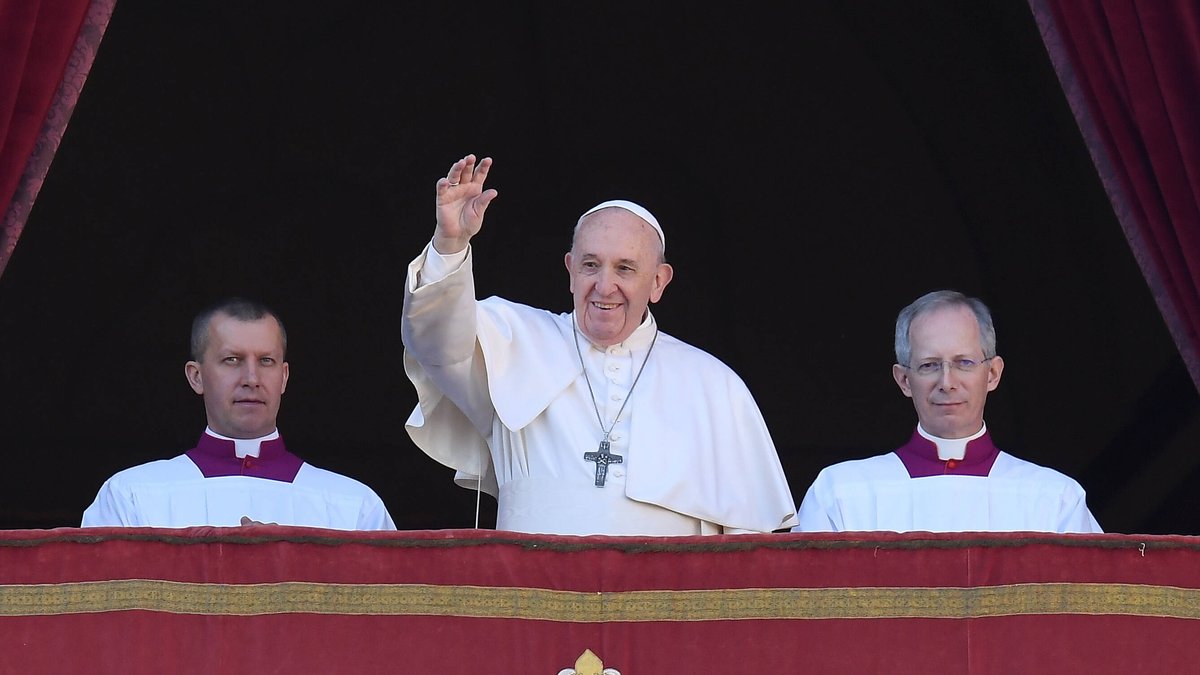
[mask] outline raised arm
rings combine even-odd
[[[489,157],[478,162],[473,154],[454,162],[445,176],[436,181],[436,226],[432,241],[433,252],[424,251],[408,266],[402,320],[405,373],[417,389],[418,405],[405,424],[411,437],[429,456],[470,476],[488,476],[491,459],[485,439],[489,434],[494,413],[482,360],[477,360],[477,308],[471,257],[466,251],[471,238],[480,231],[486,206],[498,195],[495,189],[483,189],[492,161]],[[484,489],[496,494],[494,477]]]
[[[485,211],[490,203],[499,193],[494,189],[484,189],[484,185],[493,160],[488,156],[477,162],[475,155],[469,154],[452,164],[445,177],[438,179],[436,186],[436,226],[433,238],[433,245],[437,252],[446,255],[457,253],[466,248],[470,240],[481,228]]]

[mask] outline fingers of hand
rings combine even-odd
[[[448,184],[452,187],[458,185],[462,182],[466,182],[470,180],[473,174],[475,159],[474,155],[469,154],[464,157],[453,164],[447,175]]]
[[[480,190],[482,190],[493,160],[488,156],[477,162],[475,155],[469,154],[453,164],[445,177],[438,180],[436,187],[439,196],[452,188],[456,188],[461,185],[468,185],[477,184]]]
[[[476,168],[472,177],[472,180],[478,182],[482,185],[486,180],[493,160],[489,157],[486,157],[481,160]]]
[[[481,184],[485,181],[492,162],[491,157],[486,157],[477,162],[475,155],[469,154],[453,164],[447,175],[448,185],[455,186],[461,183],[476,182]]]

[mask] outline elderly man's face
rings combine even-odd
[[[201,361],[189,361],[184,368],[191,388],[203,396],[209,427],[217,433],[232,438],[258,438],[274,431],[282,394],[285,390],[288,377],[288,365],[284,360],[283,338],[278,322],[270,316],[254,321],[243,321],[218,312],[209,323],[207,345]]]
[[[971,436],[982,428],[986,395],[998,386],[1003,368],[1003,360],[998,356],[984,362],[978,323],[972,311],[965,306],[947,306],[915,316],[910,326],[911,363],[893,366],[893,375],[902,392],[912,399],[922,427],[935,436],[951,439]],[[939,362],[942,367],[935,373],[923,376],[917,369],[920,363]],[[980,364],[968,373],[953,367],[950,362],[972,360]]]
[[[605,208],[586,217],[580,227],[571,251],[564,258],[570,277],[570,289],[574,297],[574,307],[582,332],[593,342],[603,348],[623,341],[642,323],[648,304],[659,300],[673,273],[670,265],[658,262],[661,249],[660,240],[652,227],[635,214],[620,208]]]

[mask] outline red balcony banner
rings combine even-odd
[[[60,673],[475,673],[660,675],[671,673],[1194,673],[1200,652],[1200,539],[1180,536],[1001,534],[793,534],[660,538],[542,536],[471,530],[370,533],[265,526],[248,528],[134,529],[67,529],[0,532],[0,673]]]

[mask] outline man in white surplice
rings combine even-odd
[[[286,360],[287,334],[279,315],[258,301],[229,297],[201,311],[193,321],[191,339],[192,358],[183,368],[190,387],[203,398],[208,425],[194,448],[170,459],[155,460],[121,470],[104,482],[82,519],[83,527],[184,527],[270,524],[352,530],[395,530],[395,525],[382,500],[371,488],[351,477],[313,466],[288,450],[275,424],[291,368]]]
[[[764,420],[744,382],[720,360],[661,331],[647,306],[659,300],[674,271],[664,261],[665,237],[655,217],[638,204],[619,200],[599,204],[579,218],[566,260],[575,312],[558,314],[493,297],[476,302],[470,241],[480,231],[485,211],[498,192],[483,186],[493,161],[466,155],[436,183],[436,226],[431,243],[408,268],[403,321],[406,372],[417,389],[419,403],[406,424],[411,437],[430,457],[457,470],[456,481],[467,488],[480,489],[498,498],[497,529],[557,534],[672,535],[766,532],[790,528],[795,522],[794,501]]]
[[[1005,362],[996,352],[996,334],[990,312],[982,301],[950,290],[927,293],[901,311],[896,322],[894,379],[903,393],[913,400],[919,422],[909,441],[895,451],[864,459],[842,462],[823,469],[803,498],[795,531],[987,531],[1102,532],[1087,506],[1084,491],[1075,480],[1057,471],[1022,460],[995,447],[983,419],[986,396],[998,386]]]

